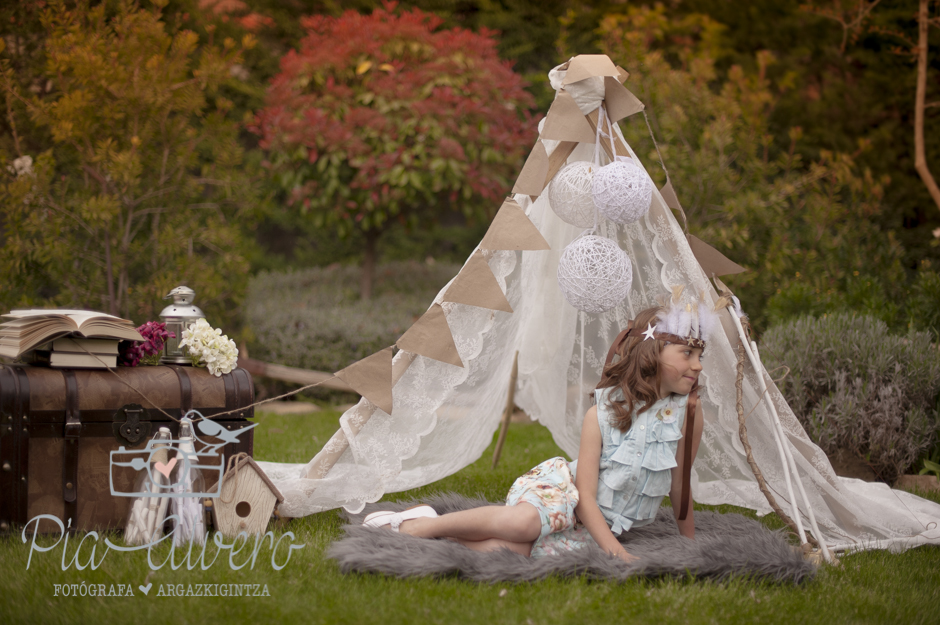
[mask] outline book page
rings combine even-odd
[[[101,318],[128,324],[132,324],[132,322],[113,315],[97,311],[74,309],[16,309],[3,316],[16,318],[31,317],[49,317],[61,315],[72,319],[79,327],[87,320],[93,318]]]
[[[19,353],[27,351],[42,343],[67,335],[92,336],[106,338],[142,341],[143,337],[138,333],[130,321],[96,311],[69,309],[19,309],[2,316],[8,320],[3,325],[3,335],[19,339]]]

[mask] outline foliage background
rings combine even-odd
[[[340,17],[314,16],[302,20],[308,33],[298,50],[281,57],[280,72],[271,80],[264,106],[257,114],[252,130],[260,134],[272,176],[282,191],[288,208],[299,229],[332,231],[342,239],[355,232],[364,238],[361,297],[370,299],[377,243],[393,223],[417,233],[438,222],[440,215],[457,215],[472,223],[487,223],[501,202],[525,156],[532,119],[528,109],[532,101],[519,76],[497,56],[495,42],[488,31],[478,33],[458,28],[440,29],[441,18],[416,9],[397,12],[387,6],[364,15],[349,10]]]
[[[606,52],[633,73],[629,85],[644,100],[694,233],[755,271],[731,280],[760,330],[798,314],[852,309],[877,315],[897,331],[912,327],[937,331],[935,310],[940,294],[940,240],[932,234],[940,225],[940,215],[912,167],[914,63],[904,46],[913,35],[916,1],[883,0],[844,44],[841,25],[795,0],[754,0],[745,11],[721,0],[671,0],[664,2],[485,0],[421,0],[400,2],[392,11],[425,10],[442,18],[441,28],[496,29],[499,54],[530,84],[533,116],[546,111],[553,96],[545,78],[547,70],[574,53]],[[201,50],[251,34],[259,43],[246,51],[216,88],[229,120],[245,122],[263,106],[267,85],[279,70],[279,61],[307,35],[300,17],[310,15],[340,16],[345,9],[367,14],[384,5],[374,0],[292,0],[162,0],[156,3],[142,1],[135,5],[145,12],[162,5],[161,18],[168,36],[191,29]],[[288,207],[277,180],[255,169],[264,156],[244,122],[236,130],[244,179],[258,182],[244,203],[267,209],[235,219],[247,232],[234,246],[251,264],[252,271],[361,261],[362,236],[339,241],[331,228],[301,227],[298,207]],[[0,32],[6,45],[0,57],[7,63],[22,93],[42,101],[55,101],[60,87],[48,74],[45,49],[50,34],[39,18],[46,3],[21,0],[0,7]],[[397,223],[379,244],[379,258],[463,260],[487,224],[467,224],[461,213],[439,205],[434,226],[425,232]],[[7,163],[20,154],[41,155],[55,143],[47,127],[33,122],[24,104],[13,97],[1,122],[0,154]],[[1,291],[6,307],[31,296],[36,303],[55,300],[57,279],[33,271],[16,293]],[[642,123],[634,118],[624,126],[658,184],[663,182]],[[937,169],[940,158],[940,106],[927,109],[927,160]],[[931,48],[927,100],[940,98],[940,57]],[[239,310],[246,283],[238,281],[224,305],[211,305],[212,311]],[[77,164],[57,150],[55,171],[73,174]],[[112,0],[103,4],[112,16],[121,4]],[[13,119],[17,123],[18,147],[13,144]],[[155,308],[137,305],[132,316]],[[64,3],[81,12],[83,4]]]
[[[382,344],[425,305],[478,242],[496,205],[482,200],[469,211],[429,198],[422,223],[394,221],[379,241],[378,304],[369,308],[347,290],[363,257],[364,235],[357,229],[341,240],[333,226],[311,222],[270,167],[271,157],[250,129],[286,56],[308,35],[303,16],[422,10],[440,17],[439,29],[462,28],[477,33],[493,31],[499,56],[527,83],[529,109],[517,111],[533,128],[515,139],[522,155],[535,139],[534,122],[552,102],[546,71],[574,54],[604,52],[632,73],[627,85],[646,103],[652,127],[693,233],[752,271],[727,280],[743,301],[758,335],[802,317],[844,313],[877,318],[896,337],[920,330],[940,337],[940,214],[913,168],[913,135],[915,0],[881,0],[856,28],[845,30],[824,12],[870,7],[864,0],[807,4],[801,0],[754,0],[743,5],[722,0],[600,0],[404,0],[396,5],[370,0],[138,0],[73,1],[15,0],[0,5],[0,61],[4,82],[0,134],[0,308],[28,305],[112,306],[138,323],[154,318],[162,305],[159,297],[178,282],[191,281],[209,318],[260,356],[325,368],[360,357],[372,345]],[[142,140],[125,120],[142,102],[174,84],[153,80],[143,101],[106,92],[132,82],[134,64],[160,63],[159,52],[146,59],[125,53],[78,80],[80,63],[54,64],[51,53],[64,40],[43,12],[52,9],[78,25],[74,35],[94,48],[118,15],[131,16],[147,27],[158,48],[172,41],[189,41],[184,66],[199,86],[176,116],[180,131]],[[128,196],[143,197],[157,188],[160,150],[191,130],[196,148],[177,160],[185,180],[160,226],[150,216],[138,222],[154,236],[137,238],[125,251],[127,283],[106,276],[100,256],[104,232],[118,236]],[[658,185],[666,181],[644,121],[634,116],[622,128]],[[926,153],[936,177],[940,171],[940,105],[927,108]],[[940,49],[934,29],[929,54],[927,101],[940,101]],[[63,207],[96,221],[91,233],[81,234],[66,219],[50,216],[51,202],[63,199]],[[325,332],[290,347],[282,327],[304,322]],[[55,108],[90,85],[98,89],[90,107]],[[96,180],[88,171],[103,166],[124,177],[121,190]],[[32,156],[36,177],[25,179],[9,169],[17,157]],[[355,318],[359,342],[329,316]],[[64,140],[61,121],[76,124],[83,141]],[[508,168],[504,188],[488,189],[494,198],[506,193],[518,169]],[[88,122],[110,111],[114,119],[106,127]],[[204,213],[184,208],[203,205],[217,207]]]

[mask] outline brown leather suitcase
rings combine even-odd
[[[254,392],[251,375],[241,368],[219,377],[211,375],[206,369],[182,366],[146,366],[108,370],[86,369],[59,369],[14,365],[0,365],[0,532],[8,532],[41,514],[54,515],[73,531],[124,529],[132,497],[112,495],[111,491],[132,494],[139,472],[129,467],[112,466],[111,451],[143,450],[159,427],[167,426],[175,438],[178,433],[178,420],[192,408],[211,419],[233,434],[222,432],[220,438],[204,437],[210,444],[228,441],[222,449],[222,463],[238,451],[253,455],[253,430],[235,434],[250,425]],[[58,532],[58,526],[51,520],[39,525],[40,532]],[[207,487],[217,481],[207,475]]]

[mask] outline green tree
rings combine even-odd
[[[0,301],[4,307],[50,304],[96,308],[140,320],[153,319],[161,307],[160,298],[177,284],[188,284],[198,292],[198,302],[216,323],[236,323],[238,303],[246,286],[250,240],[246,237],[262,203],[238,141],[239,123],[226,115],[232,103],[219,95],[219,88],[231,79],[230,68],[253,43],[252,38],[199,47],[196,34],[185,29],[168,35],[158,7],[146,11],[124,0],[116,5],[76,6],[54,3],[43,13],[45,69],[42,78],[51,88],[33,96],[21,91],[24,78],[14,72],[9,59],[3,59],[3,84],[7,98],[25,107],[36,136],[44,130],[50,138],[40,153],[0,154],[6,166],[0,193],[2,236],[0,271],[6,278],[0,288]]]
[[[714,60],[725,53],[723,26],[705,15],[689,15],[677,20],[661,6],[653,8],[633,8],[623,14],[606,18],[600,27],[604,50],[631,72],[629,87],[644,102],[670,176],[689,219],[691,231],[752,271],[728,278],[757,322],[765,322],[768,300],[795,287],[806,303],[830,301],[837,292],[847,299],[858,282],[870,279],[865,274],[876,273],[898,292],[907,281],[900,263],[903,250],[891,234],[880,231],[876,220],[885,209],[883,199],[885,179],[858,165],[853,155],[823,150],[815,160],[806,163],[798,151],[802,128],[788,128],[788,144],[781,145],[771,128],[774,108],[793,83],[793,75],[771,80],[768,75],[776,57],[767,51],[756,54],[753,71],[734,64],[721,81]],[[657,166],[659,156],[641,116],[629,121],[624,132],[660,186],[666,181]],[[865,294],[857,294],[858,304],[876,308],[879,302]],[[818,312],[804,306],[803,312]]]
[[[379,236],[395,221],[418,230],[438,220],[443,213],[456,212],[478,222],[490,217],[508,191],[533,139],[534,128],[528,110],[531,102],[520,77],[498,58],[494,39],[487,33],[477,34],[461,29],[440,29],[441,19],[417,10],[395,13],[391,4],[366,16],[350,11],[338,18],[317,15],[303,20],[308,33],[299,50],[288,53],[281,61],[281,72],[271,83],[266,106],[258,112],[256,126],[277,180],[301,220],[309,220],[317,228],[330,228],[342,238],[358,231],[365,237],[361,297],[370,298]]]

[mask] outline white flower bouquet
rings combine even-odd
[[[213,327],[202,317],[183,331],[180,346],[186,346],[194,366],[204,366],[208,368],[209,372],[216,376],[231,372],[237,366],[238,350],[234,341],[223,334],[220,329]]]

